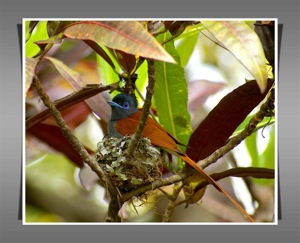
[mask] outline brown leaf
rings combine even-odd
[[[35,69],[37,65],[38,61],[34,58],[26,58],[25,65],[25,78],[26,82],[25,89],[25,93],[26,95],[30,87],[32,82],[32,80],[35,74]]]
[[[229,137],[246,117],[265,97],[268,91],[275,81],[268,79],[267,88],[264,93],[261,93],[257,85],[255,80],[249,81],[226,95],[208,115],[206,118],[193,133],[189,141],[187,152],[188,156],[195,161],[198,161],[205,158],[214,152],[214,151],[223,146]]]
[[[113,70],[115,70],[115,66],[113,62],[107,54],[96,42],[89,40],[84,40],[85,43],[89,46],[98,54],[111,66]]]
[[[79,73],[73,70],[68,67],[63,63],[59,60],[51,57],[44,57],[53,63],[53,64],[60,73],[70,84],[76,91],[81,89],[81,85],[83,82]],[[86,100],[86,102],[95,113],[100,116],[103,120],[108,121],[110,117],[110,111],[111,113],[109,106],[101,95],[98,95],[93,97]]]

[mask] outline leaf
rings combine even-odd
[[[65,65],[64,63],[57,59],[52,57],[47,56],[43,58],[45,58],[52,62],[52,63],[60,74],[67,80],[74,89],[74,90],[78,90],[81,89],[82,81],[79,74]],[[109,106],[101,95],[97,95],[92,97],[85,101],[95,113],[101,117],[104,121],[108,121],[110,117],[110,112]]]
[[[26,58],[25,65],[25,94],[27,94],[27,92],[29,89],[31,85],[33,78],[35,74],[35,69],[37,65],[38,61],[34,58]]]
[[[126,52],[130,54],[141,56],[147,58],[151,58],[167,62],[174,63],[174,59],[170,56],[160,44],[139,22],[133,21],[101,21],[97,22],[81,22],[75,23],[66,28],[62,33],[69,38],[79,39],[84,40],[91,40],[98,43],[102,44],[108,47]]]
[[[233,54],[248,71],[252,74],[258,85],[262,93],[265,91],[266,87],[267,74],[266,61],[263,49],[260,41],[257,35],[245,22],[239,21],[200,21],[216,38],[219,42]]]
[[[35,27],[36,27],[39,22],[40,21],[26,21],[26,26],[25,24],[26,29],[25,34],[26,32],[26,39],[25,43],[29,40]]]
[[[269,139],[268,142],[266,149],[262,152],[256,161],[252,161],[252,165],[254,166],[266,168],[274,169],[275,165],[275,130],[273,125],[269,133],[268,134]],[[254,179],[253,181],[256,183],[260,184],[269,185],[270,183],[274,183],[274,181],[273,180],[261,179]]]
[[[250,156],[251,161],[253,166],[255,167],[256,165],[256,168],[258,163],[259,157],[259,156],[257,148],[257,133],[253,133],[244,140],[245,142],[246,147]]]
[[[70,83],[75,90],[79,89],[81,87],[80,84],[81,82],[80,75],[75,71],[66,66],[64,63],[57,59],[52,57],[46,56],[44,58],[49,60],[55,67],[57,70],[61,75],[64,78]]]
[[[83,166],[83,161],[79,154],[76,152],[70,143],[62,133],[59,127],[40,123],[35,125],[31,128],[26,131],[30,133],[41,140],[42,141],[46,143],[50,146],[61,152],[65,155],[73,162],[78,166],[81,167]]]
[[[92,41],[88,40],[83,41],[89,46],[100,56],[110,65],[113,70],[115,70],[116,67],[115,66],[113,62],[110,58],[108,54],[103,50],[101,46],[100,46],[96,43]]]
[[[32,57],[34,56],[41,51],[38,45],[34,43],[36,42],[35,41],[41,40],[49,38],[46,31],[46,26],[47,22],[45,21],[39,21],[34,27],[34,31],[28,27],[32,32],[31,32],[29,37],[28,35],[28,39],[26,42],[25,49],[26,57]],[[28,23],[28,21],[25,22]],[[30,24],[32,23],[31,21]],[[33,26],[31,26],[32,27],[33,29]]]
[[[130,74],[134,73],[136,65],[138,60],[137,60],[136,56],[129,54],[123,51],[118,50],[110,49],[111,53],[114,55],[120,66],[124,73],[125,72],[126,74]]]
[[[108,85],[116,82],[120,79],[118,75],[117,76],[117,72],[121,71],[119,65],[114,58],[110,52],[108,51],[107,53],[110,59],[113,63],[116,68],[116,72],[110,67],[112,66],[108,64],[106,60],[104,60],[102,56],[98,55],[97,54],[96,58],[98,69],[100,76],[101,83]],[[111,95],[114,96],[119,93],[117,91],[113,91]],[[104,49],[106,48],[107,49],[105,46]]]
[[[155,63],[155,71],[156,79],[154,97],[160,122],[168,132],[169,132],[178,139],[181,143],[186,144],[191,133],[190,116],[187,109],[188,95],[187,83],[184,74],[184,69],[178,64],[173,64],[157,61]],[[180,64],[180,58],[174,46],[174,42],[172,40],[166,44],[165,48],[174,58]],[[170,38],[170,34],[163,34],[157,37],[161,41]]]
[[[178,54],[179,52],[182,67],[185,67],[189,60],[191,55],[193,52],[198,38],[199,32],[194,35],[189,36],[181,40],[178,45],[177,48]]]
[[[214,108],[197,128],[193,133],[189,141],[187,151],[188,156],[195,161],[198,161],[205,158],[224,145],[229,137],[247,116],[265,97],[274,82],[274,81],[268,78],[267,88],[263,94],[260,91],[255,80],[249,81],[226,95]]]

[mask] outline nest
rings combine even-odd
[[[98,143],[97,147],[96,160],[105,173],[108,179],[122,192],[126,192],[145,184],[161,178],[165,153],[158,148],[153,146],[148,138],[141,138],[134,154],[128,155],[127,151],[131,136],[127,136],[120,138],[111,138],[106,136],[103,140]]]

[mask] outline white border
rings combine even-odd
[[[275,86],[276,84],[275,93],[275,112],[276,116],[275,123],[275,186],[275,198],[274,215],[275,219],[274,222],[263,223],[259,222],[252,223],[248,222],[236,223],[219,222],[215,223],[207,222],[192,223],[184,222],[179,223],[175,222],[167,223],[159,223],[143,222],[125,223],[87,222],[81,222],[51,223],[31,223],[25,222],[26,214],[26,203],[25,198],[26,192],[25,183],[25,169],[26,165],[25,146],[25,133],[26,129],[25,118],[25,104],[26,100],[25,93],[25,46],[22,42],[22,112],[23,118],[22,125],[23,123],[22,132],[22,196],[22,224],[25,225],[225,225],[223,226],[240,225],[278,225],[278,172],[278,118],[278,54],[278,31],[278,18],[205,18],[201,19],[197,18],[122,18],[118,19],[114,18],[22,18],[22,41],[24,41],[26,32],[25,27],[25,21],[50,20],[72,21],[76,20],[81,21],[85,20],[88,21],[103,21],[107,20],[112,21],[123,21],[134,20],[138,21],[147,20],[196,20],[228,20],[232,21],[237,20],[270,20],[275,22],[275,62],[274,66],[275,70]]]

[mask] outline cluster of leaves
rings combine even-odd
[[[102,119],[99,125],[106,134],[105,124],[110,118],[110,110],[103,97],[100,93],[107,90],[112,91],[125,91],[131,93],[138,91],[144,92],[147,81],[147,64],[144,59],[155,59],[155,75],[156,79],[154,97],[155,110],[159,118],[159,122],[173,135],[184,144],[188,144],[187,154],[196,161],[206,158],[216,150],[225,145],[228,139],[247,116],[264,98],[274,83],[273,79],[267,79],[267,71],[264,50],[258,36],[247,23],[240,21],[145,21],[141,22],[133,21],[27,21],[26,26],[26,84],[25,88],[26,96],[26,125],[27,137],[33,136],[38,138],[64,154],[79,167],[83,167],[82,158],[72,148],[68,140],[64,137],[47,110],[40,111],[35,92],[31,84],[34,77],[38,77],[49,96],[53,99],[57,99],[55,104],[70,128],[74,129],[84,122],[92,112],[98,115]],[[185,41],[185,37],[196,37],[203,29],[208,29],[218,44],[233,54],[249,71],[256,80],[247,82],[226,96],[210,113],[201,125],[193,132],[190,125],[190,117],[187,106],[188,100],[188,85],[185,78],[184,68],[194,48],[196,43],[191,44],[183,41],[179,47],[175,47],[173,39],[181,39]],[[257,149],[251,149],[252,159],[258,161]],[[87,149],[92,154],[94,149]]]

